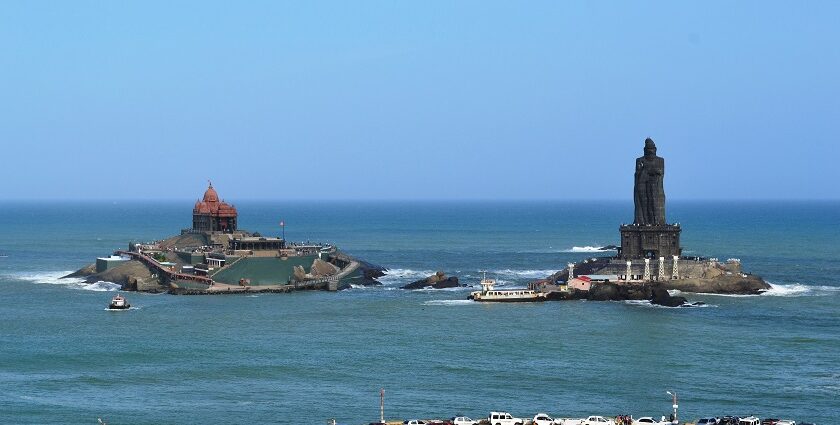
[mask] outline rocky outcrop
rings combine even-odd
[[[332,264],[317,258],[313,262],[311,269],[310,274],[312,278],[321,278],[336,275],[340,270],[338,267]]]
[[[296,264],[293,268],[293,276],[296,281],[303,281],[307,279],[307,274],[305,270],[302,266]]]
[[[460,284],[458,277],[447,277],[444,272],[440,272],[440,271],[429,277],[413,282],[402,287],[402,289],[412,290],[428,288],[437,289],[453,288],[467,286]]]
[[[652,289],[650,285],[620,285],[612,283],[598,283],[592,285],[591,291],[581,291],[581,296],[585,296],[585,299],[595,301],[612,301],[635,300],[646,300],[651,298],[652,294]]]
[[[85,266],[74,272],[62,277],[62,279],[67,278],[83,278],[92,275],[96,273],[96,264],[92,262],[92,264]]]
[[[68,278],[73,277],[84,278],[87,283],[94,283],[100,281],[111,282],[121,285],[123,290],[155,292],[163,291],[166,289],[158,277],[153,274],[143,263],[135,260],[131,260],[100,273],[96,273],[95,264],[84,267],[75,272],[63,277]]]
[[[671,296],[667,289],[657,284],[647,284],[643,283],[631,284],[599,283],[594,283],[589,291],[574,290],[565,294],[558,292],[550,292],[548,298],[550,300],[577,299],[583,299],[593,301],[614,301],[637,300],[647,300],[654,304],[671,307],[679,307],[689,304],[685,297]]]
[[[652,296],[650,300],[652,304],[654,304],[669,307],[679,307],[687,304],[688,302],[685,297],[677,296],[671,296],[667,290],[661,287],[657,287],[652,289]]]
[[[675,289],[683,292],[702,293],[725,294],[756,295],[771,288],[764,280],[757,276],[752,275],[732,274],[718,274],[717,276],[709,278],[690,278],[664,281],[660,284],[667,289]]]

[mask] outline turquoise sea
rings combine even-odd
[[[384,387],[386,419],[448,417],[458,414],[484,418],[490,410],[504,410],[523,418],[542,412],[567,418],[596,414],[668,415],[671,403],[666,390],[678,392],[681,418],[692,421],[707,415],[761,415],[830,424],[840,415],[840,202],[668,202],[668,220],[682,223],[685,253],[722,258],[740,258],[746,270],[763,276],[775,286],[763,296],[686,295],[708,304],[704,307],[668,309],[639,303],[582,301],[513,305],[479,305],[465,301],[469,289],[407,292],[396,288],[440,269],[474,285],[485,268],[506,286],[524,285],[593,254],[586,247],[618,243],[618,224],[632,219],[632,202],[238,202],[241,228],[279,235],[278,221],[285,219],[287,239],[334,242],[349,253],[391,269],[382,287],[356,288],[336,293],[317,292],[232,296],[180,296],[128,293],[133,310],[115,313],[104,310],[116,286],[106,282],[87,284],[56,279],[132,241],[167,237],[190,225],[192,202],[6,202],[0,203],[0,395],[0,423],[95,423],[100,416],[109,423],[239,423],[324,424],[332,417],[345,424],[365,424],[379,418],[379,390]]]

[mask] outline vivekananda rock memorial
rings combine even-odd
[[[118,250],[109,256],[97,258],[95,263],[85,267],[66,277],[84,277],[88,282],[105,281],[121,284],[123,290],[185,294],[218,294],[252,292],[288,292],[296,290],[339,290],[355,285],[378,285],[377,278],[384,275],[384,269],[346,254],[334,245],[290,242],[281,237],[263,235],[239,229],[237,208],[221,199],[210,182],[202,198],[194,204],[192,212],[192,227],[181,230],[179,235],[152,242],[129,242],[126,250]]]

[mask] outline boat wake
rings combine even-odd
[[[430,300],[424,302],[423,305],[428,306],[453,306],[474,305],[476,302],[469,300]]]
[[[5,276],[12,279],[32,282],[38,284],[44,284],[63,285],[73,289],[96,291],[116,291],[121,289],[121,285],[111,282],[103,281],[99,281],[92,283],[87,283],[83,278],[68,278],[62,279],[61,277],[72,273],[72,271],[52,271],[54,272],[31,273],[22,273]]]
[[[102,309],[105,311],[114,312],[128,311],[135,310],[141,310],[142,308],[143,307],[138,307],[132,306],[127,309],[114,309],[106,308]]]

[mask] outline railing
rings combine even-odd
[[[172,278],[182,280],[188,280],[200,282],[208,284],[212,284],[212,279],[205,277],[181,273],[179,273],[165,267],[152,258],[140,253],[120,250],[120,251],[115,252],[121,255],[127,255],[142,262],[148,266]]]

